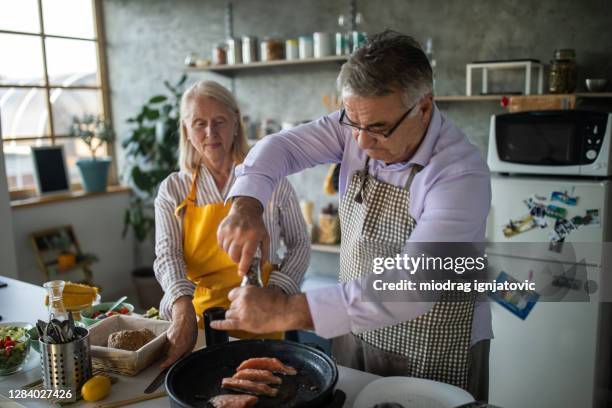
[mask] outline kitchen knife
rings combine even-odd
[[[146,394],[150,394],[152,393],[159,388],[159,387],[164,381],[167,373],[169,369],[169,367],[160,372],[150,384],[145,388],[144,393]]]

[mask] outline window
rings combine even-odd
[[[33,167],[30,154],[30,146],[63,145],[72,181],[77,184],[79,180],[75,163],[79,158],[90,156],[87,147],[79,140],[70,138],[69,131],[73,116],[81,116],[85,114],[100,114],[108,118],[109,111],[107,82],[105,77],[101,4],[100,0],[0,0],[0,124],[9,188],[12,192],[34,189]]]

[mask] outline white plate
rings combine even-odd
[[[474,401],[474,399],[469,393],[462,389],[448,384],[429,380],[407,377],[387,377],[372,382],[365,387],[358,395],[352,408],[372,408],[377,404],[386,403],[396,403],[400,404],[405,408],[453,408]]]

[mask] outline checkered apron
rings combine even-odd
[[[389,356],[405,360],[400,372],[386,375],[402,375],[430,379],[447,383],[466,389],[468,384],[469,351],[474,303],[474,294],[445,293],[429,312],[413,320],[359,334],[357,341],[365,342],[369,350],[380,350],[380,361],[389,361]],[[417,222],[409,214],[410,197],[409,188],[420,167],[413,166],[405,188],[397,187],[377,180],[368,174],[369,157],[365,169],[354,174],[340,205],[339,211],[341,223],[342,241],[340,256],[340,281],[347,282],[361,277],[372,272],[373,258],[378,257],[394,257],[401,253]],[[346,350],[347,355],[358,350]],[[371,352],[367,358],[373,359]]]

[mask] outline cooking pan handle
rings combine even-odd
[[[331,402],[328,406],[328,408],[342,408],[346,400],[346,393],[341,390],[337,389],[334,393],[333,398]]]
[[[314,348],[326,354],[325,350],[318,344],[317,343],[309,342],[305,342],[304,345]]]

